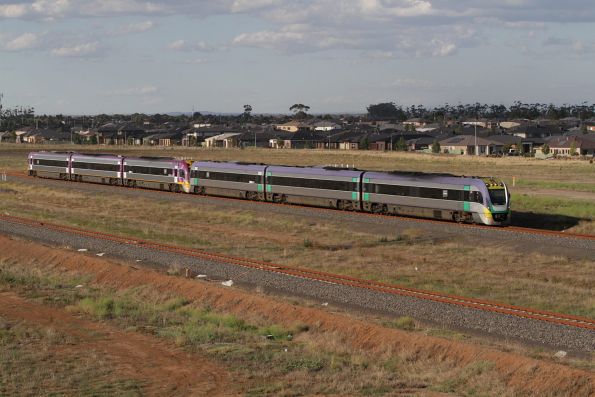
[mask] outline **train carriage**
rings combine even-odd
[[[452,175],[445,175],[395,172],[391,173],[377,172],[365,172],[362,177],[362,206],[365,211],[381,213],[388,213],[421,217],[488,224],[500,224],[507,221],[507,216],[498,215],[495,221],[492,213],[495,209],[491,205],[489,193],[484,180],[480,178],[459,177]],[[508,213],[507,198],[506,198],[497,209]],[[505,185],[492,179],[494,187],[506,191]]]
[[[31,152],[28,157],[28,171],[29,175],[56,179],[68,180],[70,173],[70,162],[72,153],[68,152]]]
[[[307,167],[268,166],[266,172],[266,195],[267,201],[292,203],[327,207],[350,210],[360,210],[361,179],[362,171],[327,168]]]
[[[177,192],[181,191],[190,192],[189,168],[187,161],[170,158],[156,157],[140,157],[136,158],[128,157],[123,158],[123,184],[130,187],[141,187],[172,191]]]
[[[257,200],[265,200],[264,178],[266,165],[234,162],[199,161],[193,163],[191,167],[191,186],[194,193],[220,196],[235,197]]]
[[[70,179],[76,181],[81,181],[117,185],[121,184],[122,176],[122,171],[123,157],[106,154],[82,154],[74,153],[71,158],[71,172]]]

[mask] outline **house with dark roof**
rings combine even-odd
[[[71,142],[72,138],[72,133],[58,130],[50,129],[34,129],[20,136],[22,141],[23,142],[35,144],[40,143],[64,143]]]
[[[317,147],[318,143],[325,141],[326,135],[320,132],[307,130],[308,131],[298,131],[294,133],[288,138],[284,140],[283,144],[283,148],[294,149],[312,149]]]
[[[522,138],[543,138],[560,135],[565,132],[555,125],[549,125],[545,126],[537,125],[529,124],[531,125],[524,125],[512,128],[507,131],[508,133],[516,136]]]
[[[556,136],[546,139],[546,142],[550,148],[550,152],[558,156],[570,156],[574,155],[589,156],[593,157],[595,152],[595,137],[588,135],[581,136],[578,135],[574,136]]]

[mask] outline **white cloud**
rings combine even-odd
[[[201,51],[206,52],[213,51],[216,49],[204,41],[200,41],[188,42],[184,39],[180,39],[172,42],[168,44],[168,48],[172,50],[181,51]]]
[[[77,58],[92,57],[96,55],[99,49],[98,42],[90,42],[68,47],[67,46],[63,47],[55,48],[51,50],[51,54],[55,56],[62,57],[70,57]]]
[[[0,18],[18,18],[22,17],[26,15],[28,11],[28,4],[11,4],[1,5],[0,3]]]
[[[231,4],[230,11],[236,13],[240,13],[253,11],[258,10],[275,5],[280,4],[280,0],[236,0]]]
[[[147,31],[155,27],[155,23],[154,22],[150,20],[146,20],[141,22],[131,23],[123,27],[119,32],[121,34],[138,33]]]
[[[151,95],[157,93],[158,91],[157,87],[150,85],[148,86],[132,87],[119,89],[108,92],[107,95],[112,96],[142,96]]]
[[[37,48],[40,44],[40,38],[37,34],[28,32],[12,38],[4,37],[0,36],[0,49],[7,51],[20,51],[32,49]]]

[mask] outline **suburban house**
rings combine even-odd
[[[70,142],[72,138],[71,132],[65,132],[56,130],[48,129],[35,129],[30,131],[25,134],[21,135],[21,141],[27,143],[35,144],[42,143],[57,143]]]
[[[585,136],[557,136],[547,139],[546,142],[550,148],[550,152],[558,156],[569,156],[573,155],[590,156],[594,156],[595,150],[595,137],[587,135]]]
[[[282,130],[280,131],[296,132],[301,131],[308,130],[312,129],[310,125],[309,124],[294,120],[281,124],[279,124],[275,125],[275,129]]]
[[[320,121],[312,123],[311,126],[315,131],[330,131],[337,130],[341,129],[341,125],[331,121],[323,120],[324,121]]]
[[[238,139],[241,134],[242,133],[236,132],[232,133],[225,133],[205,138],[204,143],[204,147],[212,147],[227,148],[238,147]]]
[[[12,133],[7,131],[3,132],[0,132],[0,142],[14,142],[14,137],[16,136]]]
[[[517,127],[512,128],[507,132],[515,136],[523,138],[544,138],[548,137],[562,134],[562,130],[558,126],[550,125],[546,126],[536,125],[525,125]]]
[[[168,146],[181,145],[184,135],[183,131],[169,131],[165,132],[161,132],[152,134],[147,136],[142,139],[142,145],[161,146]]]
[[[289,137],[283,141],[283,148],[290,149],[311,149],[316,148],[319,142],[324,142],[327,136],[317,131],[298,131],[293,134]]]
[[[439,142],[441,146],[441,151],[445,153],[467,155],[472,155],[476,154],[481,155],[487,155],[501,153],[504,145],[501,143],[490,139],[468,135],[458,135],[444,139]]]
[[[466,120],[461,123],[462,125],[467,126],[476,126],[488,129],[494,128],[498,126],[498,122],[494,120],[484,119],[469,119],[471,120]]]
[[[501,128],[508,129],[518,127],[529,124],[530,121],[526,119],[521,119],[517,120],[510,120],[502,121],[498,124]]]
[[[16,141],[17,143],[24,142],[22,138],[24,135],[30,132],[35,130],[35,128],[33,127],[22,127],[24,128],[20,128],[15,131]]]
[[[411,118],[402,122],[403,125],[410,125],[416,128],[422,127],[429,123],[426,122],[426,121],[420,118]]]

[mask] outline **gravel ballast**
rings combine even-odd
[[[392,316],[410,316],[421,321],[429,322],[456,329],[460,329],[487,334],[500,338],[523,341],[528,343],[586,353],[595,352],[595,331],[560,325],[502,314],[477,310],[449,304],[390,294],[347,286],[327,283],[233,265],[219,260],[209,260],[168,252],[164,252],[133,244],[123,244],[64,232],[60,232],[0,220],[0,233],[16,236],[74,250],[86,249],[88,254],[105,253],[104,258],[118,258],[127,260],[138,265],[148,265],[166,269],[174,267],[187,267],[199,274],[205,274],[211,279],[230,280],[243,286],[256,287],[289,295],[293,295],[329,303]]]

